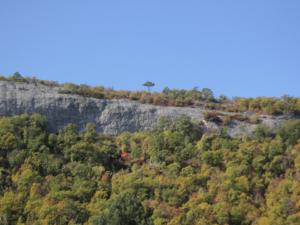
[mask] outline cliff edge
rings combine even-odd
[[[94,123],[98,132],[106,134],[117,134],[126,131],[134,132],[135,131],[151,129],[156,124],[160,117],[167,117],[174,119],[183,116],[187,116],[196,121],[202,121],[208,130],[218,129],[222,128],[218,124],[204,120],[204,114],[206,110],[202,108],[178,107],[170,107],[150,105],[128,100],[116,100],[99,99],[68,94],[63,94],[59,92],[59,87],[51,87],[39,84],[9,81],[0,81],[0,116],[16,115],[26,113],[30,114],[35,113],[39,113],[47,117],[50,129],[56,131],[62,128],[67,124],[72,123],[76,124],[81,131],[87,123]],[[229,135],[234,136],[250,134],[258,125],[239,121],[233,121],[227,128]],[[285,118],[270,116],[260,116],[261,123],[271,127],[277,126]]]

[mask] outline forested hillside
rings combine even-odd
[[[84,132],[78,133],[75,126],[71,124],[55,134],[47,131],[45,118],[37,114],[11,117],[1,117],[0,122],[0,224],[24,224],[29,225],[50,224],[141,225],[189,225],[224,224],[237,225],[241,224],[274,225],[293,225],[300,224],[300,120],[289,120],[276,130],[269,130],[265,127],[259,125],[252,137],[232,138],[221,131],[217,133],[204,133],[200,124],[192,122],[189,118],[183,117],[174,122],[163,118],[153,131],[130,133],[126,132],[116,136],[106,136],[97,134],[92,124],[88,124]]]

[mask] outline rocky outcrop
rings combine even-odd
[[[46,116],[49,122],[49,128],[55,131],[62,128],[69,123],[73,123],[77,125],[79,129],[83,129],[87,123],[91,123],[95,124],[98,132],[106,134],[116,134],[125,131],[134,131],[150,129],[156,124],[160,117],[168,117],[174,119],[184,115],[188,116],[197,121],[203,121],[208,130],[221,128],[212,122],[208,122],[204,120],[204,114],[205,110],[203,108],[173,107],[168,107],[149,105],[127,100],[110,100],[90,98],[74,95],[59,93],[59,87],[51,87],[38,84],[7,81],[0,81],[0,116],[16,115],[26,113],[30,114],[35,113],[39,113]],[[235,121],[228,126],[228,133],[233,136],[249,134],[254,130],[257,125]],[[272,127],[277,126],[284,118],[265,116],[261,117],[262,123]]]

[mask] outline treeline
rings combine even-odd
[[[130,133],[126,132],[117,136],[105,136],[97,134],[93,125],[89,124],[82,133],[78,133],[74,125],[69,125],[57,133],[48,133],[46,120],[40,115],[23,115],[14,117],[4,117],[0,119],[0,224],[36,225],[45,224],[141,225],[191,225],[224,224],[291,225],[300,224],[300,120],[288,121],[277,129],[271,131],[260,125],[252,137],[236,138],[227,137],[225,132],[207,134],[203,133],[201,125],[195,123],[184,117],[174,122],[163,118],[154,131]]]
[[[11,76],[5,77],[7,76],[1,76],[0,74],[0,81],[11,81],[15,82],[26,83],[39,84],[51,87],[58,87],[61,85],[58,82],[54,81],[43,80],[39,79],[36,77],[35,76],[31,77],[25,76],[27,77],[22,76],[18,71]]]
[[[279,115],[288,114],[294,116],[300,116],[300,98],[297,98],[289,96],[284,96],[280,98],[265,97],[249,98],[235,98],[232,103],[228,105],[228,107],[225,105],[224,109],[229,111],[242,112],[246,111],[255,112],[260,114],[273,115]]]
[[[102,86],[97,86],[93,87],[86,85],[77,85],[72,83],[58,84],[57,82],[41,80],[36,78],[24,77],[17,73],[12,76],[10,77],[0,77],[0,80],[6,80],[10,81],[23,82],[46,85],[53,87],[59,87],[59,92],[63,94],[74,94],[86,97],[91,97],[101,99],[127,99],[140,102],[141,103],[158,105],[163,106],[192,107],[202,107],[211,110],[217,110],[231,112],[253,112],[257,114],[275,115],[273,116],[283,115],[300,116],[300,98],[297,98],[289,96],[284,96],[280,98],[270,97],[244,98],[238,98],[230,99],[223,95],[219,97],[215,97],[213,91],[207,88],[202,89],[194,88],[190,90],[164,88],[162,92],[114,90],[113,88],[106,88]]]
[[[212,91],[206,88],[201,90],[196,89],[190,90],[185,90],[173,89],[165,88],[161,93],[157,92],[135,91],[114,90],[110,88],[105,88],[101,86],[92,87],[87,85],[76,85],[71,83],[67,83],[61,86],[60,93],[69,94],[75,94],[87,97],[92,97],[102,99],[129,99],[134,101],[138,101],[144,103],[165,106],[178,106],[182,107],[187,106],[202,106],[205,104],[213,103],[217,103]]]
[[[189,90],[172,89],[166,88],[161,92],[150,92],[140,91],[136,92],[128,91],[118,91],[111,89],[107,89],[103,87],[92,87],[85,85],[76,85],[70,83],[64,84],[60,92],[67,94],[75,94],[83,96],[104,99],[128,99],[145,103],[163,106],[192,107],[203,107],[207,109],[231,112],[253,112],[259,114],[273,115],[275,116],[287,114],[294,116],[300,116],[300,98],[296,98],[288,96],[284,96],[281,98],[269,97],[247,98],[235,98],[231,100],[225,96],[223,96],[216,98],[211,90],[206,88],[199,90],[196,88]]]

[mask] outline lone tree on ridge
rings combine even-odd
[[[144,83],[143,86],[147,87],[149,93],[151,90],[151,88],[155,86],[156,85],[152,82],[150,81],[148,81]]]

